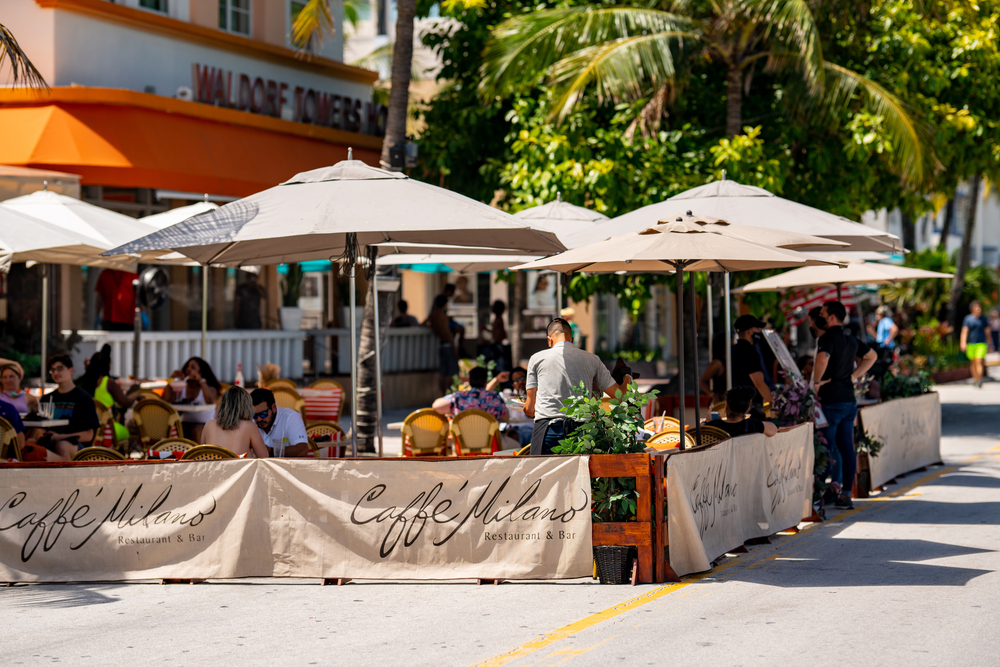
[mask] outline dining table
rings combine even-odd
[[[69,419],[43,419],[39,420],[21,420],[25,428],[40,428],[44,429],[65,426],[69,425]]]

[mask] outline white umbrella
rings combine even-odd
[[[159,213],[139,218],[143,223],[154,226],[158,229],[162,229],[183,221],[188,219],[196,215],[220,208],[217,204],[206,201],[202,201],[189,205],[172,209]]]
[[[352,450],[357,453],[357,379],[354,271],[361,246],[369,246],[377,256],[377,243],[421,243],[492,247],[544,253],[558,252],[565,248],[551,232],[541,231],[510,215],[453,192],[351,159],[332,166],[301,173],[280,185],[181,222],[139,240],[114,249],[112,253],[138,253],[175,250],[203,264],[270,264],[340,257],[351,269],[350,301],[352,366]],[[380,345],[375,345],[377,423],[381,417]],[[377,277],[373,273],[372,298],[377,298]],[[382,439],[380,423],[377,429],[380,451]]]
[[[475,273],[497,271],[536,260],[538,256],[522,255],[496,255],[420,254],[399,254],[379,257],[377,261],[378,265],[442,264],[457,273]]]
[[[820,285],[835,285],[839,288],[843,285],[870,284],[882,284],[932,278],[952,278],[952,274],[943,273],[896,265],[866,262],[864,263],[852,263],[843,268],[828,266],[811,266],[797,269],[751,283],[735,290],[734,293],[773,291],[783,291],[800,287]]]
[[[557,200],[545,204],[522,210],[514,214],[517,218],[535,223],[540,223],[543,227],[555,233],[565,245],[565,240],[575,236],[584,234],[600,224],[609,221],[608,217],[596,211],[570,204],[561,200],[561,194],[557,194]],[[584,243],[578,241],[577,246]]]
[[[640,273],[675,271],[677,275],[679,376],[680,414],[680,429],[684,430],[685,381],[684,376],[684,340],[683,271],[731,271],[829,264],[794,251],[764,246],[720,233],[726,228],[714,219],[699,220],[692,217],[676,221],[659,223],[641,230],[570,250],[552,257],[515,267],[520,270],[546,268],[564,272],[583,271],[599,273],[619,272]],[[700,443],[700,427],[696,422],[696,430]]]

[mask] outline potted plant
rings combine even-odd
[[[300,330],[303,315],[302,310],[298,305],[304,274],[300,265],[296,263],[287,264],[287,272],[282,276],[281,283],[282,305],[278,311],[282,330]]]
[[[632,454],[645,452],[645,445],[636,438],[642,423],[641,409],[646,403],[655,399],[657,392],[641,393],[633,382],[624,393],[616,391],[616,397],[604,400],[591,394],[582,384],[576,394],[565,402],[565,407],[561,410],[569,418],[579,423],[579,427],[552,449],[554,453],[563,455]],[[638,495],[634,478],[597,477],[592,479],[592,521],[597,522],[627,522],[636,520]],[[633,560],[636,556],[636,548],[631,546],[594,546],[594,556],[601,583],[627,583],[630,578]]]

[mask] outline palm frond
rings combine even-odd
[[[376,71],[379,75],[380,80],[390,80],[393,58],[393,43],[390,42],[374,50],[368,54],[350,63],[353,66]],[[417,58],[411,58],[411,81],[420,81],[425,79],[425,69],[419,63]]]
[[[492,38],[484,52],[480,90],[484,97],[509,94],[520,87],[536,82],[552,65],[583,49],[602,46],[614,41],[666,32],[690,31],[694,26],[691,19],[660,10],[629,7],[583,7],[536,11],[507,20],[494,29]]]
[[[359,13],[359,8],[358,4],[352,0],[344,0],[343,4],[344,20],[351,25],[353,29],[357,29],[360,20]]]
[[[636,100],[652,88],[657,89],[673,84],[675,75],[673,48],[685,37],[695,37],[692,33],[671,31],[618,39],[602,44],[582,49],[555,63],[548,71],[557,96],[554,112],[561,120],[570,112],[586,86],[593,81],[600,102],[611,100],[617,103]]]
[[[326,38],[333,35],[335,30],[328,0],[307,0],[306,4],[296,17],[291,30],[292,42],[302,51],[308,53],[316,53]]]
[[[12,80],[14,85],[21,83],[32,88],[48,89],[48,85],[41,74],[21,48],[13,34],[4,26],[0,23],[0,72],[4,67],[4,63],[9,60]]]
[[[815,93],[822,89],[825,76],[824,59],[818,27],[807,0],[743,0],[744,10],[755,23],[762,27],[765,37],[778,40],[796,48],[799,62],[811,91]],[[779,69],[781,61],[777,59],[771,59],[768,64],[771,70]]]

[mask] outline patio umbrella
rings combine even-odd
[[[352,367],[352,422],[356,426],[357,345],[356,341],[354,271],[362,246],[369,246],[368,257],[377,258],[378,247],[373,244],[388,242],[441,244],[504,248],[528,252],[551,253],[565,249],[553,233],[539,230],[512,216],[462,195],[351,159],[331,166],[304,172],[275,187],[199,215],[114,249],[112,253],[141,253],[173,250],[204,264],[268,264],[338,258],[349,267]],[[377,421],[381,415],[380,344],[375,346]],[[357,454],[357,429],[352,427],[352,451]],[[372,270],[372,294],[377,296],[377,277]],[[380,422],[377,435],[381,446]]]
[[[676,271],[678,304],[683,304],[683,272],[688,271],[732,271],[799,266],[828,263],[794,251],[765,246],[722,234],[715,219],[700,220],[692,216],[669,222],[660,222],[654,226],[571,250],[552,257],[515,267],[519,269],[551,269],[564,272],[584,271],[601,273],[616,272],[643,273]],[[678,338],[680,413],[680,429],[684,432],[685,377],[684,340],[684,309],[682,305],[678,309]],[[698,402],[696,398],[696,435],[700,441],[700,426],[697,422]]]
[[[797,269],[751,283],[735,290],[734,293],[770,291],[783,291],[794,288],[818,285],[834,285],[838,287],[838,296],[842,285],[873,284],[881,284],[931,278],[952,278],[952,274],[943,273],[895,265],[866,262],[849,264],[843,268],[831,266],[810,266]]]
[[[438,254],[399,254],[379,257],[377,261],[378,265],[393,265],[432,264],[444,265],[449,269],[457,273],[476,273],[502,270],[539,259],[537,256],[523,255],[478,255]]]

